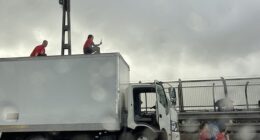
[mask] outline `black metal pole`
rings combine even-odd
[[[180,78],[179,80],[178,90],[179,102],[179,108],[180,112],[184,112],[184,106],[183,95],[182,82]]]
[[[228,97],[228,93],[226,81],[222,76],[221,79],[223,83],[224,88],[224,92],[226,99]]]
[[[245,86],[245,94],[246,102],[247,110],[249,110],[248,96],[248,88],[249,82],[247,82]]]
[[[65,55],[65,50],[69,51],[68,52],[68,55],[71,55],[71,29],[70,8],[70,0],[59,0],[59,2],[63,7],[62,25],[62,35],[61,50],[61,54],[64,55]],[[67,37],[66,35],[67,33]]]
[[[215,97],[215,83],[214,82],[212,88],[213,100],[213,104],[214,110],[216,113],[216,106],[215,102],[216,104]]]

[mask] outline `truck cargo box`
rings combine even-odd
[[[60,56],[24,58],[14,58],[0,59],[0,132],[7,132],[45,131],[68,131],[101,130],[120,130],[121,121],[122,95],[129,82],[129,67],[119,53],[112,53],[110,54],[88,55]]]

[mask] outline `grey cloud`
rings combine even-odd
[[[61,21],[57,17],[60,15],[55,12],[60,10],[55,10],[52,2],[37,0],[23,0],[19,1],[9,0],[1,0],[0,16],[1,20],[0,24],[2,29],[0,33],[0,40],[1,50],[4,50],[5,46],[8,50],[8,52],[15,52],[12,50],[17,50],[19,45],[23,44],[22,45],[29,50],[22,56],[27,56],[30,52],[33,47],[41,43],[38,38],[42,31],[46,32],[50,36],[46,37],[46,39],[49,37],[54,36],[57,38],[55,35],[60,30],[56,30],[60,25]],[[18,57],[19,56],[20,52],[17,52]],[[60,6],[56,5],[57,9]]]
[[[250,58],[250,61],[260,57],[254,54],[260,52],[258,48],[260,43],[258,37],[260,34],[259,22],[260,2],[257,0],[248,1],[238,0],[219,0],[215,1],[201,0],[197,1],[187,0],[112,0],[108,1],[100,0],[91,1],[81,0],[72,0],[72,50],[74,53],[82,53],[82,46],[88,34],[91,33],[95,35],[95,41],[98,42],[101,38],[105,44],[101,46],[105,52],[118,51],[122,53],[128,59],[132,70],[132,79],[137,80],[144,74],[143,79],[172,79],[180,77],[189,77],[193,78],[203,76],[243,75],[242,74],[250,75],[259,74],[254,70],[259,68],[255,66],[251,66],[252,70],[243,69],[239,67],[249,67],[246,60]],[[18,49],[19,44],[23,44],[25,50],[31,51],[31,48],[39,42],[39,33],[44,32],[42,36],[50,40],[50,45],[48,48],[49,54],[60,54],[61,16],[61,9],[57,1],[49,0],[21,0],[17,1],[13,0],[0,0],[0,17],[2,21],[0,25],[2,32],[0,32],[0,40],[1,50],[7,53],[13,49]],[[256,64],[255,60],[252,64]]]

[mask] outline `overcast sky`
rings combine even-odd
[[[88,34],[93,34],[95,37],[94,41],[97,43],[103,38],[103,44],[101,47],[102,53],[116,52],[120,52],[130,66],[131,70],[131,81],[151,81],[155,79],[162,80],[168,80],[206,78],[216,78],[221,76],[230,77],[248,77],[259,76],[260,62],[260,0],[188,0],[71,0],[72,34],[72,54],[82,54],[82,48]],[[60,55],[61,51],[61,28],[62,10],[57,0],[0,0],[0,57],[12,57],[29,56],[33,48],[37,45],[41,44],[42,40],[47,39],[49,43],[47,50],[47,55]]]

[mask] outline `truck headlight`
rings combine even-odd
[[[171,121],[171,131],[176,132],[180,131],[179,130],[178,123],[173,121]]]

